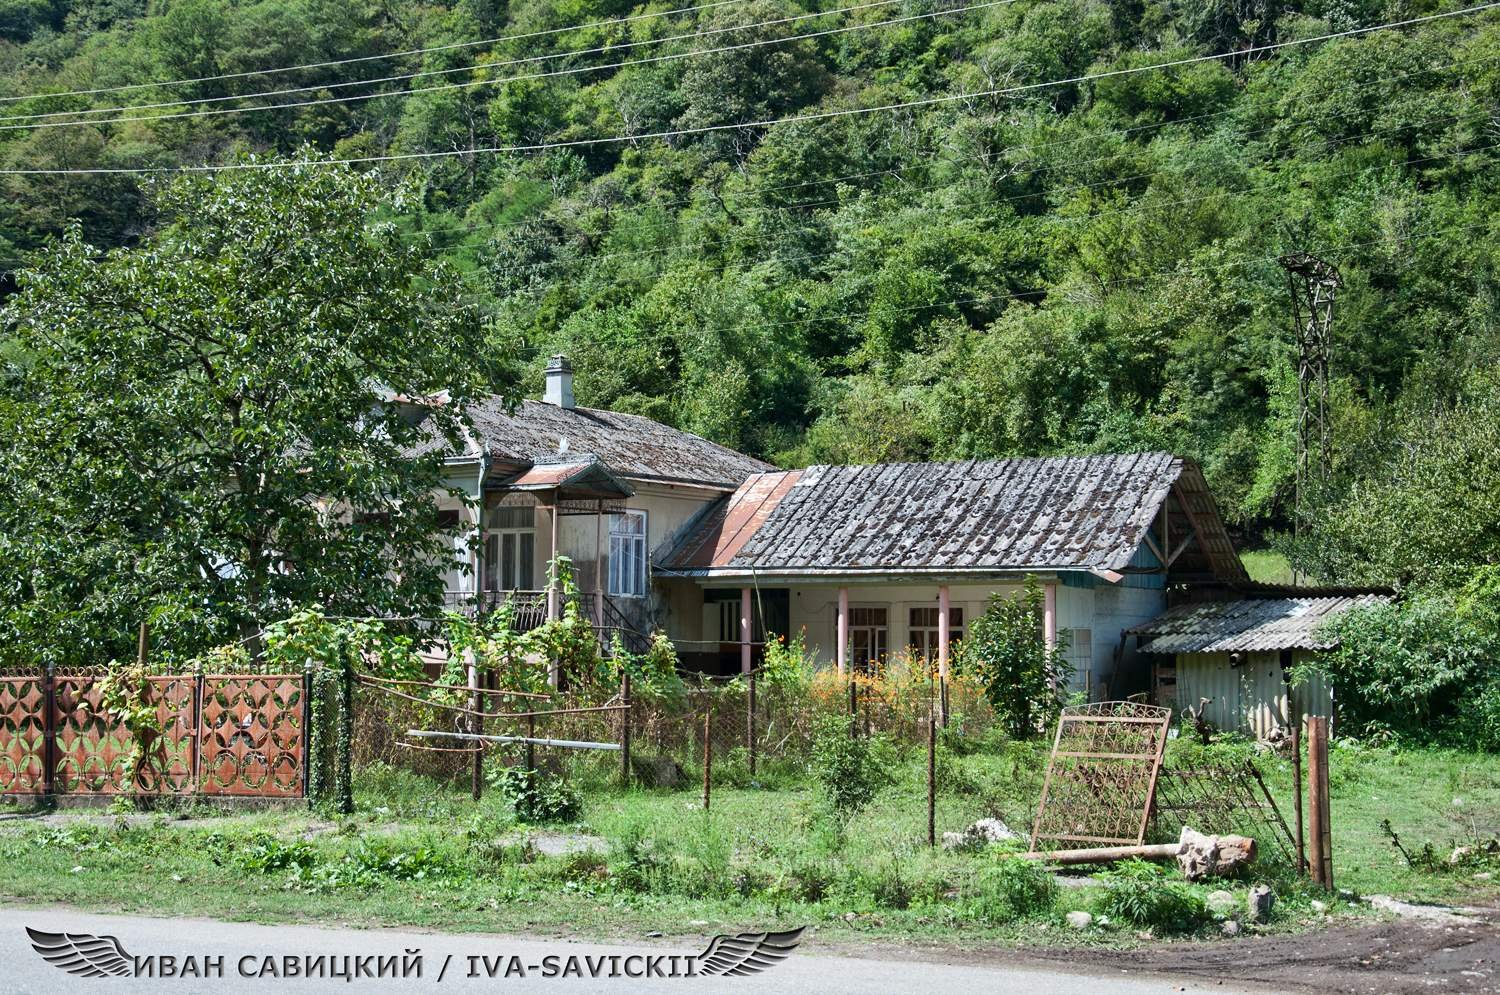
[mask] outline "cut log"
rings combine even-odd
[[[1018,855],[1023,858],[1063,866],[1085,864],[1108,863],[1131,859],[1158,860],[1177,860],[1184,876],[1191,880],[1198,880],[1205,877],[1233,875],[1254,860],[1256,853],[1255,840],[1241,836],[1210,836],[1185,828],[1178,843],[1115,846],[1084,849],[1030,852]]]

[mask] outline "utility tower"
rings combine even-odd
[[[1279,262],[1287,272],[1292,305],[1292,314],[1298,349],[1298,399],[1296,469],[1294,500],[1294,536],[1302,524],[1307,510],[1307,492],[1314,483],[1321,485],[1330,475],[1331,431],[1329,416],[1329,371],[1331,348],[1331,326],[1336,292],[1342,285],[1341,275],[1333,265],[1307,252],[1297,251],[1280,257]]]

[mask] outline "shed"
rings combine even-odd
[[[1323,624],[1351,610],[1390,602],[1389,594],[1361,593],[1257,598],[1181,605],[1152,620],[1127,630],[1139,640],[1139,651],[1156,657],[1153,686],[1158,703],[1199,710],[1214,728],[1254,735],[1257,739],[1269,739],[1292,725],[1288,699],[1288,671],[1337,645],[1323,630]],[[1316,677],[1290,690],[1296,714],[1331,717],[1334,689],[1324,678]]]

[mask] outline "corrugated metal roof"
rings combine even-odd
[[[1061,569],[1066,570],[1125,570],[1178,479],[1198,470],[1188,461],[1163,453],[977,461],[809,467],[793,480],[775,474],[780,485],[768,490],[764,478],[748,480],[732,498],[704,514],[660,560],[661,569],[685,571],[796,573],[856,571]],[[1210,501],[1191,510],[1205,534],[1204,553],[1212,558],[1220,545],[1230,553],[1222,567],[1226,577],[1244,577]],[[727,523],[753,506],[758,524],[750,535],[721,542]]]
[[[592,454],[618,476],[736,488],[751,474],[774,469],[770,464],[642,416],[579,407],[565,408],[539,401],[521,401],[512,411],[496,396],[468,408],[478,437],[496,462],[523,466],[555,459],[566,452]]]
[[[1389,595],[1366,594],[1357,596],[1250,599],[1225,602],[1182,605],[1127,632],[1151,640],[1140,647],[1144,652],[1163,653],[1276,651],[1290,649],[1327,649],[1335,645],[1316,631],[1325,622],[1354,608],[1390,603]]]

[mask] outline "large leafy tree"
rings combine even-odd
[[[328,164],[292,165],[250,160],[256,168],[175,179],[154,194],[161,227],[135,247],[100,253],[74,228],[40,255],[3,311],[4,377],[0,415],[0,644],[32,659],[93,660],[125,650],[136,621],[150,617],[166,624],[171,649],[186,651],[215,639],[239,637],[258,649],[257,632],[293,605],[317,602],[340,614],[405,614],[438,606],[453,539],[439,531],[433,497],[443,485],[443,459],[464,432],[464,404],[480,393],[507,386],[502,365],[485,360],[484,323],[448,267],[433,263],[424,247],[373,217],[403,204],[382,177]]]

